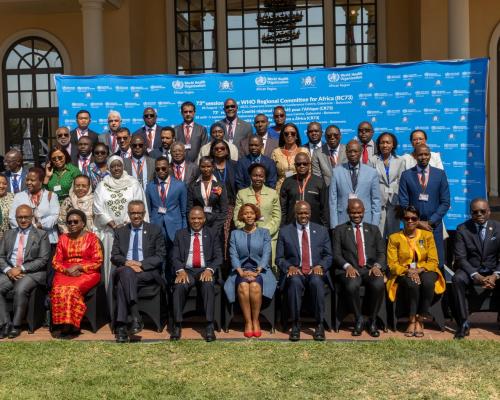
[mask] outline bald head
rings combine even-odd
[[[23,158],[22,154],[19,150],[15,149],[11,149],[13,150],[8,151],[5,156],[4,159],[5,168],[11,172],[18,172],[22,167],[23,162]]]
[[[350,164],[354,166],[358,165],[359,162],[361,157],[361,144],[356,140],[353,140],[349,141],[346,147],[346,155],[348,160]]]
[[[301,225],[306,225],[309,223],[311,215],[311,208],[309,204],[305,201],[298,201],[295,205],[295,209],[296,219],[297,223]]]

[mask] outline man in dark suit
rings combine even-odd
[[[89,137],[92,143],[92,146],[98,142],[98,134],[88,128],[91,122],[91,116],[89,111],[85,110],[79,110],[76,115],[77,128],[76,128],[70,132],[70,139],[72,144],[76,145],[81,137]]]
[[[118,144],[118,150],[113,153],[125,160],[132,157],[132,153],[130,145],[131,141],[131,135],[129,129],[125,127],[120,127],[116,133],[116,140]]]
[[[266,168],[266,180],[265,185],[274,189],[276,187],[277,175],[276,164],[272,159],[266,156],[262,155],[262,138],[257,135],[249,137],[248,146],[249,154],[246,156],[238,160],[236,171],[235,182],[237,191],[249,187],[251,183],[250,177],[248,169],[253,163],[260,163]]]
[[[341,137],[341,133],[338,127],[334,125],[331,125],[327,127],[325,134],[326,143],[321,146],[321,151],[315,151],[312,157],[312,173],[317,176],[322,177],[327,185],[330,186],[332,171],[336,166],[347,162],[345,145],[340,144]]]
[[[310,172],[311,163],[309,155],[305,153],[299,153],[295,156],[294,163],[297,173],[285,179],[281,187],[280,194],[280,201],[282,213],[282,225],[292,224],[295,220],[295,205],[300,199],[305,201],[311,206],[311,222],[317,223],[326,227],[329,226],[328,199],[328,189],[323,180]]]
[[[308,142],[303,146],[308,149],[311,157],[312,158],[316,151],[320,152],[322,147],[322,128],[320,122],[310,122],[307,126],[307,132]]]
[[[371,123],[366,121],[362,121],[358,126],[358,133],[355,139],[359,142],[362,148],[362,152],[361,161],[364,164],[368,164],[370,157],[377,153],[377,151],[373,137],[374,133],[374,129]]]
[[[116,306],[116,341],[120,343],[128,342],[130,336],[135,335],[143,330],[143,323],[141,319],[137,303],[138,299],[137,293],[139,288],[150,285],[155,282],[164,285],[161,274],[166,257],[164,237],[161,230],[158,226],[144,222],[145,206],[141,200],[131,200],[128,205],[128,213],[131,223],[115,230],[111,261],[116,267],[113,278]],[[131,323],[127,324],[131,316]]]
[[[280,286],[282,290],[287,290],[288,308],[293,323],[289,337],[290,341],[298,341],[300,337],[300,330],[299,323],[302,300],[305,288],[309,288],[310,296],[314,311],[316,323],[314,335],[314,340],[325,340],[323,323],[325,308],[325,296],[324,287],[325,283],[331,284],[328,272],[332,261],[332,255],[331,244],[328,230],[323,226],[310,222],[311,212],[310,205],[304,201],[298,201],[295,206],[296,222],[280,228],[276,253],[276,263],[281,271]]]
[[[419,145],[415,147],[415,151],[417,162],[416,166],[403,172],[400,179],[399,190],[399,202],[402,207],[413,206],[417,208],[420,214],[420,220],[418,228],[433,232],[434,238],[438,253],[440,268],[444,265],[445,260],[444,255],[443,227],[442,220],[450,207],[450,195],[448,183],[446,175],[444,171],[430,166],[429,163],[431,155],[428,145]]]
[[[85,175],[88,173],[88,167],[93,160],[92,155],[93,145],[90,137],[86,136],[82,136],[78,141],[77,146],[78,151],[74,159],[72,157],[72,163],[79,168],[80,172]]]
[[[237,114],[238,106],[234,99],[228,98],[224,103],[224,112],[226,117],[219,122],[226,127],[226,132],[223,138],[230,143],[234,144],[237,148],[241,140],[252,134],[252,129],[251,124],[239,118]]]
[[[194,122],[194,118],[196,110],[195,106],[191,101],[186,101],[181,106],[181,114],[183,117],[183,123],[175,127],[176,137],[177,141],[185,145],[186,154],[185,157],[187,161],[195,162],[202,146],[208,142],[208,135],[205,127]]]
[[[351,303],[355,318],[355,325],[352,336],[360,336],[366,323],[363,319],[362,308],[359,292],[361,285],[365,285],[366,291],[364,302],[368,309],[369,320],[367,326],[368,333],[373,337],[378,337],[380,333],[377,327],[376,319],[385,295],[384,273],[386,269],[385,244],[377,226],[363,222],[364,206],[360,199],[351,199],[348,203],[348,212],[350,221],[337,226],[334,231],[333,242],[333,263],[336,270],[335,278],[340,281],[348,298]]]
[[[184,144],[179,142],[175,142],[171,147],[172,162],[170,163],[172,175],[178,180],[184,182],[187,186],[198,177],[199,173],[199,168],[193,163],[186,160],[185,157],[186,153]]]
[[[47,264],[50,258],[50,245],[47,233],[32,226],[33,210],[27,204],[17,207],[15,216],[18,228],[6,231],[4,237],[0,242],[0,339],[7,337],[14,338],[21,334],[21,325],[26,314],[30,294],[36,286],[45,284]],[[7,308],[5,296],[12,290],[14,291],[14,300],[13,304],[14,316],[12,323]]]
[[[215,280],[215,276],[223,261],[222,252],[218,233],[203,226],[206,220],[202,207],[196,206],[190,210],[188,218],[190,229],[183,229],[177,232],[175,237],[172,254],[172,263],[176,276],[173,291],[173,304],[175,324],[170,339],[177,340],[181,338],[181,324],[183,320],[183,311],[187,296],[193,286],[197,285],[201,292],[207,323],[205,338],[208,342],[215,340],[214,326]]]
[[[70,156],[72,161],[77,159],[78,148],[76,144],[71,144],[70,132],[67,127],[58,127],[55,132],[56,136],[56,141],[61,147],[65,149]],[[51,160],[46,160],[49,161]]]
[[[5,175],[7,179],[8,184],[7,189],[8,192],[17,193],[26,189],[26,184],[25,182],[28,171],[29,168],[23,167],[23,156],[21,152],[17,149],[13,149],[8,151],[4,158],[4,161],[6,169]]]
[[[157,124],[157,113],[155,109],[151,107],[146,107],[143,112],[143,118],[145,125],[136,131],[135,131],[133,135],[139,134],[143,137],[144,141],[147,145],[146,149],[149,154],[155,149],[161,147],[162,144],[160,136],[162,129],[162,127]]]
[[[279,142],[277,139],[270,136],[268,131],[269,127],[269,123],[268,119],[266,115],[261,113],[255,116],[254,121],[255,135],[262,137],[263,147],[260,154],[270,158],[273,150],[279,146]],[[238,151],[240,159],[248,155],[249,153],[249,140],[253,135],[249,135],[241,140],[238,144]]]
[[[171,127],[163,127],[160,133],[161,145],[158,147],[153,149],[149,154],[150,158],[156,159],[162,156],[167,157],[169,164],[172,160],[171,151],[171,147],[175,140],[175,130]]]
[[[127,173],[137,179],[145,191],[147,183],[153,180],[155,172],[155,163],[154,159],[146,155],[146,146],[145,141],[142,135],[138,134],[133,136],[130,143],[131,153],[132,151],[132,157],[124,160],[124,168]]]
[[[117,111],[111,110],[108,114],[108,126],[109,128],[107,133],[101,134],[99,135],[98,140],[104,144],[108,145],[111,155],[119,151],[119,146],[117,138],[117,134],[121,127],[121,123],[122,121],[120,113]]]
[[[452,285],[456,308],[458,329],[455,334],[455,339],[462,339],[469,334],[470,328],[468,318],[469,313],[466,295],[466,289],[475,284],[487,289],[496,291],[496,296],[500,298],[500,285],[498,281],[500,277],[500,223],[490,219],[490,208],[487,200],[478,198],[473,200],[470,205],[471,219],[457,227],[455,246],[455,264],[457,268],[452,279]]]

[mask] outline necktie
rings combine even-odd
[[[425,189],[426,185],[425,179],[426,181],[425,174],[425,170],[422,170],[420,176],[420,183],[422,187],[422,189]]]
[[[148,128],[148,146],[151,150],[153,147],[153,132],[152,134],[153,129],[152,128]]]
[[[13,191],[14,193],[18,193],[19,191],[19,187],[18,176],[17,174],[13,174],[12,177],[12,181]]]
[[[363,164],[367,164],[368,162],[368,149],[367,144],[363,144],[362,146],[363,146],[362,160]]]
[[[89,159],[87,158],[83,158],[82,161],[82,171],[86,176],[86,171],[89,163]]]
[[[234,136],[233,131],[232,122],[229,122],[228,125],[228,133],[227,131],[229,140],[232,144]]]
[[[132,256],[133,260],[138,261],[139,261],[139,235],[140,229],[135,228],[134,230],[133,228],[134,234],[133,244],[132,251]]]
[[[182,180],[181,167],[179,164],[176,164],[176,179],[178,180]]]
[[[199,233],[195,232],[197,233],[194,233],[193,247],[193,251],[192,264],[193,268],[200,268],[201,266],[201,253],[200,246]]]
[[[17,252],[16,257],[16,266],[22,266],[24,261],[24,246],[25,234],[22,232],[20,232],[20,235],[19,239]]]
[[[479,225],[478,228],[478,232],[481,243],[485,243],[484,242],[486,234],[486,230],[484,225]]]
[[[302,272],[305,274],[309,274],[309,273],[311,269],[310,254],[309,249],[309,240],[307,232],[306,226],[302,226],[302,241],[301,245],[302,249]]]
[[[353,191],[355,191],[357,186],[357,173],[356,168],[351,168],[351,180]]]
[[[191,136],[190,129],[191,129],[190,125],[185,125],[185,143],[188,144],[190,143]]]
[[[163,202],[164,204],[166,199],[165,183],[166,182],[162,181],[160,182],[161,190],[161,198]]]
[[[111,134],[111,145],[113,150],[112,151],[112,152],[116,152],[117,150],[117,139],[115,134]]]
[[[335,150],[334,149],[330,149],[330,158],[331,166],[334,167],[336,166],[336,162],[337,162],[335,154]]]
[[[137,160],[137,178],[141,185],[143,185],[143,171],[141,167],[142,166],[142,162],[141,160]]]
[[[360,227],[359,225],[356,225],[356,241],[358,257],[358,266],[362,268],[366,265],[366,260],[365,260],[363,244]]]

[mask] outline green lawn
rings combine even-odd
[[[407,341],[385,340],[378,342],[328,342],[324,343],[306,342],[297,343],[253,341],[223,342],[183,341],[176,343],[139,343],[123,345],[99,342],[0,343],[0,398],[19,399],[157,399],[170,398],[199,399],[299,399],[350,398],[364,399],[409,398],[428,399],[444,398],[455,399],[485,399],[500,398],[500,341]]]

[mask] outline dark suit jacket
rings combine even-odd
[[[155,148],[149,153],[149,157],[153,158],[155,160],[161,156],[163,155],[163,150],[161,146]],[[172,159],[171,157],[170,150],[171,149],[169,149],[166,156],[168,159],[170,163]]]
[[[199,175],[199,169],[197,165],[195,164],[186,160],[184,166],[185,164],[185,170],[183,182],[187,185],[188,185],[196,179]],[[175,168],[174,163],[171,163],[171,174],[175,179]]]
[[[311,208],[311,221],[324,226],[329,226],[328,195],[328,188],[322,179],[312,174],[304,190],[304,200],[310,204]],[[292,224],[295,220],[295,205],[297,201],[301,200],[297,180],[297,176],[294,175],[285,179],[281,187],[280,194],[280,201],[282,213],[282,225]]]
[[[153,143],[153,149],[155,149],[161,147],[161,131],[162,127],[157,124],[156,123],[155,135]],[[148,139],[146,131],[144,126],[134,132],[133,135],[134,135],[138,134],[142,136],[145,142],[147,148],[148,140]]]
[[[354,268],[359,269],[357,247],[355,239],[354,227],[350,221],[337,226],[334,231],[333,240],[333,264],[335,268],[343,271],[343,266],[347,263],[353,266]],[[362,227],[364,237],[366,265],[370,268],[376,263],[380,265],[385,272],[386,268],[386,247],[383,239],[377,226],[364,222]]]
[[[299,242],[296,224],[294,223],[281,227],[279,233],[276,250],[276,264],[281,271],[280,282],[283,287],[288,270],[290,266],[300,266],[301,262],[300,253]],[[331,281],[328,271],[332,263],[332,251],[329,231],[323,226],[310,222],[309,225],[310,232],[311,262],[311,267],[318,265],[323,267],[325,281],[331,286]]]
[[[22,167],[21,174],[21,180],[19,183],[20,192],[26,189],[26,182],[25,184],[27,174],[28,172],[28,168],[24,167]],[[11,188],[11,178],[12,174],[11,171],[5,171],[5,173],[4,173],[7,178],[8,183],[7,187],[7,191],[12,193]]]
[[[237,117],[236,129],[233,133],[233,143],[237,148],[241,140],[252,134],[252,125],[249,123],[243,120],[239,117]],[[221,119],[223,120],[217,121],[225,127],[226,127],[226,119]],[[227,133],[227,127],[224,136],[224,140],[229,140]]]
[[[237,161],[237,170],[235,179],[237,191],[249,187],[251,183],[251,180],[248,172],[248,168],[252,163],[250,156],[246,156]],[[274,189],[276,187],[277,179],[277,171],[275,162],[270,158],[265,156],[261,156],[260,163],[265,167],[266,171],[266,180],[265,185],[269,187]]]
[[[279,147],[279,143],[277,139],[273,138],[268,134],[268,137],[265,144],[264,151],[263,155],[270,158],[272,153],[275,148]],[[247,136],[241,140],[238,144],[238,151],[240,159],[244,157],[249,154],[248,141],[251,136]]]
[[[144,157],[146,162],[147,172],[147,181],[149,182],[153,180],[155,175],[155,161],[154,159],[150,157],[145,155]],[[124,159],[124,168],[127,173],[131,176],[133,176],[132,171],[132,163],[131,159]]]
[[[142,247],[143,253],[142,270],[147,271],[157,270],[161,271],[163,265],[166,259],[166,251],[165,240],[162,231],[158,226],[144,222],[143,227]],[[128,224],[114,231],[114,240],[111,255],[111,262],[117,267],[124,266],[127,259],[127,255],[129,248],[131,229],[131,224]]]
[[[88,131],[88,135],[87,135],[91,140],[94,147],[95,145],[98,141],[99,134],[89,129]],[[76,128],[70,132],[70,140],[71,144],[76,146],[78,142],[77,131],[76,133]]]
[[[194,122],[194,126],[191,135],[190,141],[191,149],[186,150],[186,160],[191,162],[195,162],[197,158],[201,148],[204,144],[208,143],[208,135],[207,131],[205,127]],[[184,133],[183,122],[181,124],[175,127],[176,141],[181,143],[186,144],[186,141]]]
[[[457,227],[454,252],[455,258],[455,264],[458,269],[462,269],[469,275],[479,271],[481,268],[490,270],[492,272],[500,272],[500,223],[490,219],[487,224],[484,243],[482,246],[475,223],[470,219]]]
[[[423,191],[418,177],[417,166],[403,172],[401,176],[399,188],[399,201],[401,206],[405,207],[411,205],[416,207],[419,211],[421,220],[426,221],[435,226],[440,225],[443,218],[450,207],[450,195],[447,177],[444,171],[430,166],[429,178],[425,193],[429,196],[428,201],[423,201],[419,200],[419,196]]]
[[[232,160],[228,159],[225,166],[226,171],[225,172],[225,182],[223,174],[221,174],[215,169],[214,174],[220,182],[224,183],[227,192],[228,202],[230,205],[234,205],[235,203],[237,193],[236,182],[237,166],[237,162]]]
[[[36,228],[32,227],[27,238],[25,249],[25,254],[23,266],[27,273],[39,284],[45,284],[47,266],[50,260],[51,248],[47,232]],[[5,232],[4,239],[0,241],[0,270],[3,271],[8,267],[16,267],[10,263],[14,247],[18,229],[10,229]]]
[[[217,233],[222,234],[224,223],[227,217],[228,205],[227,191],[224,184],[216,181],[212,181],[212,189],[208,201],[208,207],[212,208],[212,213],[205,212],[206,220],[206,226],[215,230]],[[189,215],[190,210],[195,206],[206,207],[202,195],[202,189],[203,191],[201,179],[191,183],[188,188],[187,205],[187,214]],[[213,191],[220,187],[222,191],[220,195],[218,195]]]
[[[221,245],[219,235],[213,230],[205,226],[202,230],[202,244],[205,262],[205,265],[216,271],[221,266],[223,261]],[[172,264],[175,272],[185,268],[189,253],[190,247],[190,229],[186,228],[178,231],[175,236],[172,254]]]

